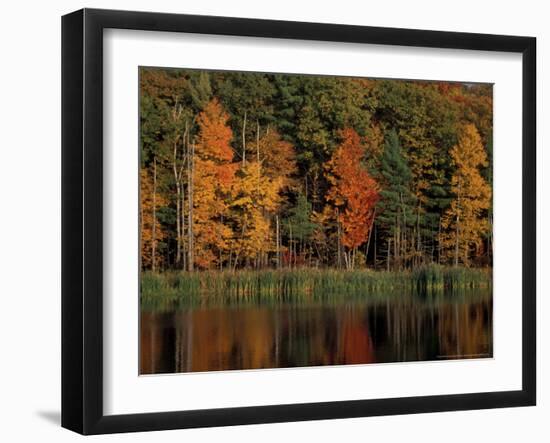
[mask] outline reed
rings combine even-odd
[[[447,294],[479,288],[492,288],[492,272],[488,269],[457,268],[432,265],[411,270],[386,272],[363,269],[355,270],[321,269],[306,268],[278,270],[250,270],[226,271],[178,272],[172,271],[160,273],[144,272],[141,277],[141,298],[148,302],[163,302],[183,300],[199,303],[206,300],[213,300],[225,302],[270,301],[282,302],[299,299],[312,300],[330,297],[366,297],[382,294],[395,294],[404,293],[422,296],[431,296],[443,293]]]

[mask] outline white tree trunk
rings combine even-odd
[[[153,202],[153,206],[152,229],[152,247],[151,268],[154,273],[156,269],[156,210],[156,190],[157,182],[156,161],[156,157],[154,157],[153,166],[154,164],[153,173],[153,194],[152,198]]]

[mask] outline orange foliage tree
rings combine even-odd
[[[290,184],[290,176],[296,172],[295,150],[293,145],[290,142],[284,141],[276,130],[268,130],[264,136],[259,138],[258,157],[262,166],[263,173],[271,179],[278,178],[282,178],[284,187]]]
[[[238,165],[232,162],[233,158],[233,151],[231,147],[232,132],[227,123],[229,118],[217,99],[213,99],[205,107],[197,119],[199,130],[192,160],[193,214],[193,236],[194,264],[201,268],[208,268],[222,261],[221,257],[228,248],[228,243],[232,236],[232,231],[223,221],[223,217],[227,215],[229,194]]]
[[[334,207],[339,232],[338,239],[339,247],[341,243],[347,249],[343,252],[347,268],[353,268],[358,247],[368,240],[374,214],[375,205],[379,198],[377,182],[370,175],[363,161],[365,152],[361,139],[355,130],[346,127],[341,133],[342,141],[327,164],[327,179],[331,186],[326,198]],[[341,254],[340,247],[338,253]],[[341,234],[340,229],[344,230]]]

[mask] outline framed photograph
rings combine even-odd
[[[535,77],[536,43],[535,38],[233,18],[84,9],[62,17],[62,426],[83,434],[93,434],[536,405],[536,278]]]

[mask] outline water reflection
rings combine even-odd
[[[356,364],[463,358],[492,357],[492,302],[489,294],[478,294],[474,297],[451,296],[434,299],[415,296],[389,296],[375,300],[355,300],[263,305],[256,305],[180,307],[162,311],[143,310],[141,314],[141,374],[331,365]]]

